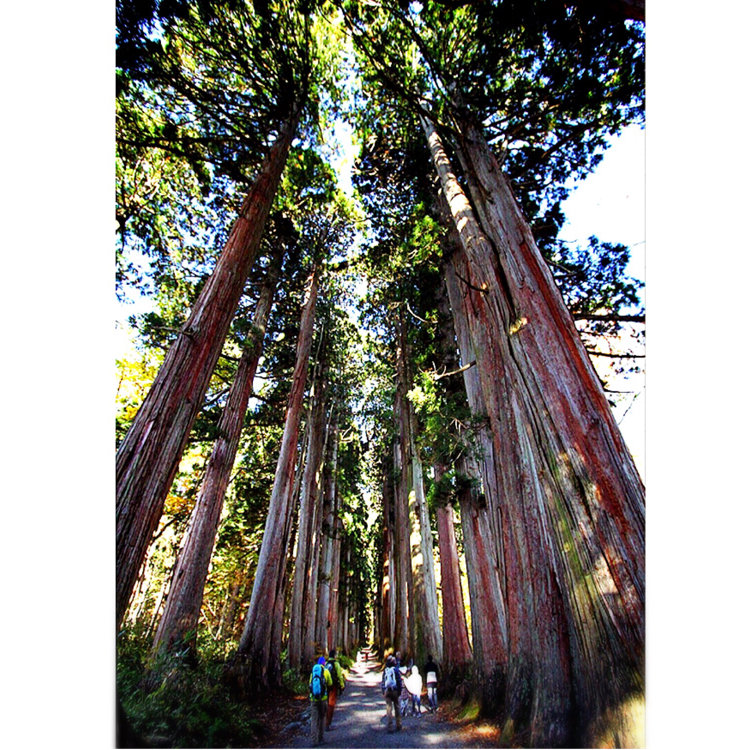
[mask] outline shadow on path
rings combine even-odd
[[[402,731],[388,733],[385,704],[380,688],[381,666],[378,662],[364,659],[365,652],[360,651],[357,661],[349,672],[345,692],[338,700],[331,727],[324,735],[323,748],[460,748],[469,747],[458,728],[440,718],[440,713],[432,714],[425,711],[419,716],[407,716],[402,718]],[[304,723],[295,725],[281,736],[275,747],[292,748],[310,747],[309,703],[304,714]]]

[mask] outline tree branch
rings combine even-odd
[[[459,274],[456,271],[456,276],[462,281],[470,288],[481,293],[487,294],[488,290],[477,287],[473,285]]]
[[[612,353],[602,352],[586,349],[589,355],[594,356],[599,356],[611,358],[645,358],[645,355],[641,355],[625,353]]]
[[[602,321],[631,322],[645,324],[645,315],[629,315],[607,314],[590,314],[582,313],[578,314],[574,313],[573,316],[575,320]]]
[[[476,365],[476,361],[473,361],[453,371],[444,373],[435,377],[435,381],[454,375],[461,373]]]

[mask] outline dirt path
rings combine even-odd
[[[364,660],[364,656],[361,651],[356,663],[349,672],[346,690],[338,700],[330,730],[325,732],[322,748],[453,748],[477,747],[468,744],[460,729],[441,718],[440,711],[435,714],[427,713],[424,707],[421,716],[407,716],[402,718],[402,731],[388,733],[384,700],[380,688],[381,671],[378,662]],[[276,747],[293,748],[310,747],[309,708],[308,704],[300,721],[294,723],[282,734]]]

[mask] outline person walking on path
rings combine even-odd
[[[328,693],[328,697],[325,728],[330,731],[333,714],[339,693],[343,693],[345,686],[345,678],[341,667],[337,657],[335,649],[331,649],[329,653],[329,658],[326,664],[326,670],[330,673],[332,681],[332,685]]]
[[[309,682],[309,694],[311,705],[311,742],[313,747],[321,744],[323,740],[323,723],[326,712],[329,689],[332,685],[332,679],[330,673],[325,667],[325,657],[321,656],[313,667]]]
[[[412,665],[407,676],[403,679],[411,696],[411,715],[421,715],[421,696],[423,684],[421,676],[416,665]]]
[[[436,712],[438,707],[437,704],[437,686],[439,671],[437,666],[433,660],[432,655],[428,654],[427,662],[424,664],[425,679],[427,689],[428,709],[431,712]]]
[[[396,725],[396,731],[401,731],[402,725],[401,716],[398,703],[402,687],[402,680],[400,671],[397,667],[395,658],[392,655],[387,658],[385,668],[381,680],[381,688],[386,702],[387,724],[388,731],[392,732],[392,714],[395,713]]]

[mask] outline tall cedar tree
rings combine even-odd
[[[154,650],[162,646],[169,650],[195,649],[195,638],[203,596],[204,586],[215,541],[225,494],[234,464],[245,414],[252,391],[254,378],[280,270],[284,247],[280,242],[269,264],[253,318],[250,344],[241,357],[219,426],[219,433],[206,469],[201,488],[182,547],[173,572],[166,604],[154,641]]]
[[[500,505],[490,509],[502,538],[507,597],[508,663],[497,693],[508,717],[508,731],[529,728],[532,745],[561,746],[624,736],[631,742],[641,741],[637,706],[644,698],[644,489],[570,316],[520,208],[479,123],[489,102],[498,108],[507,145],[534,135],[534,115],[527,102],[548,114],[539,134],[555,132],[556,144],[527,152],[533,161],[552,164],[576,140],[584,145],[586,134],[615,130],[626,118],[636,88],[629,88],[632,44],[627,32],[598,18],[587,21],[580,14],[545,10],[539,19],[509,3],[480,3],[477,10],[462,8],[451,15],[427,2],[422,9],[388,6],[390,17],[384,20],[380,9],[350,8],[350,20],[359,48],[378,78],[420,114],[432,160],[458,233],[467,275],[461,277],[461,306],[467,321],[493,442]],[[441,106],[447,135],[474,205],[468,200],[441,140],[432,102],[420,98],[427,88]],[[488,46],[477,21],[482,21],[514,44]],[[469,66],[483,64],[498,87],[479,88]],[[502,56],[510,53],[515,69],[527,74],[503,80]],[[407,41],[423,68],[415,73],[412,60],[394,60]],[[468,31],[466,47],[457,42]],[[484,62],[477,51],[490,55]]]
[[[116,572],[116,622],[121,622],[148,545],[160,519],[165,498],[174,477],[192,425],[199,410],[253,262],[308,92],[310,66],[309,49],[298,58],[290,59],[299,46],[290,43],[288,54],[273,61],[268,74],[277,76],[269,86],[280,111],[276,137],[244,201],[213,273],[202,289],[180,334],[168,353],[150,390],[117,453]],[[243,17],[235,25],[238,37],[227,36],[229,43],[247,47],[245,35],[269,36],[268,24],[246,23]],[[200,84],[191,82],[190,94],[196,89],[195,104],[199,107],[203,100]],[[285,37],[283,23],[276,22],[276,32]],[[175,76],[175,85],[186,83],[183,77]],[[274,82],[280,91],[273,92]],[[180,42],[174,43],[181,52]]]
[[[230,669],[240,690],[246,694],[281,686],[280,662],[281,640],[280,626],[283,621],[283,595],[286,557],[293,509],[292,505],[300,420],[307,378],[307,371],[312,343],[320,270],[316,263],[310,275],[303,305],[295,366],[286,413],[284,429],[258,564],[255,574],[252,593],[238,650]]]

